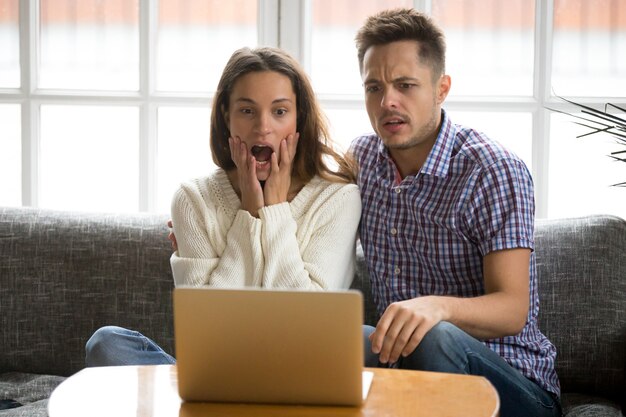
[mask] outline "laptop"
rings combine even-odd
[[[317,292],[285,290],[192,288],[178,287],[174,289],[174,322],[179,396],[186,401],[359,406],[366,397],[373,373],[363,371],[362,296],[359,291]]]

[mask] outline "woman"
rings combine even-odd
[[[213,160],[220,167],[210,176],[187,182],[175,193],[172,204],[172,217],[177,246],[171,260],[175,284],[218,287],[253,287],[322,290],[348,288],[354,273],[355,243],[360,214],[360,199],[350,164],[333,150],[329,143],[327,127],[309,81],[295,60],[281,50],[273,48],[242,49],[232,55],[222,74],[213,104],[210,137]],[[88,366],[174,363],[174,359],[149,339],[139,333],[109,325],[97,331],[86,344],[86,362]]]

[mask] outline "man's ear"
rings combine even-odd
[[[444,74],[439,79],[437,83],[437,104],[440,105],[444,102],[450,90],[451,86],[451,76]]]

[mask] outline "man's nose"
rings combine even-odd
[[[389,87],[384,90],[381,100],[381,107],[386,108],[397,108],[398,104],[398,93],[394,88]]]

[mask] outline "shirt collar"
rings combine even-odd
[[[456,130],[449,117],[446,111],[442,108],[442,121],[440,130],[434,145],[425,162],[420,172],[422,173],[439,177],[445,177],[447,174],[449,169],[452,152],[454,145],[454,139],[456,135]]]

